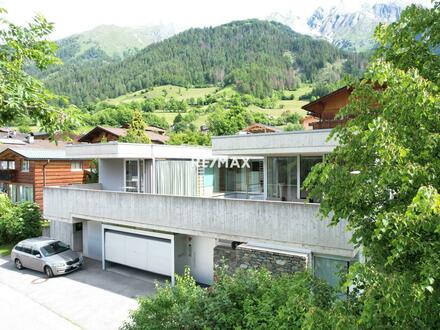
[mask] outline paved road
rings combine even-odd
[[[81,328],[70,321],[65,319],[54,312],[41,305],[25,295],[5,285],[0,283],[0,327],[3,329],[13,330],[32,329],[36,330],[59,329],[71,330]]]
[[[155,288],[152,280],[141,279],[106,271],[102,271],[98,262],[87,260],[84,269],[64,276],[47,279],[44,274],[29,270],[17,271],[11,261],[6,258],[0,258],[0,329],[43,329],[47,330],[56,329],[107,329],[118,329],[128,317],[130,310],[137,308],[136,297],[154,294]]]

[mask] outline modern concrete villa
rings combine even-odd
[[[180,146],[128,144],[114,142],[103,144],[85,144],[66,146],[66,153],[72,158],[94,158],[99,160],[99,184],[44,188],[44,217],[51,221],[51,236],[63,240],[88,257],[102,261],[103,268],[115,263],[167,276],[174,282],[174,273],[182,273],[186,265],[190,267],[192,274],[199,283],[208,284],[213,283],[215,266],[225,262],[231,269],[264,266],[275,272],[292,272],[310,267],[316,275],[325,278],[331,283],[336,283],[338,270],[357,258],[357,252],[349,242],[350,236],[343,222],[330,228],[327,220],[321,220],[318,214],[319,204],[305,201],[308,192],[301,189],[301,185],[313,165],[321,161],[323,156],[335,147],[336,141],[327,141],[330,130],[311,130],[295,132],[238,135],[213,138],[212,148]]]

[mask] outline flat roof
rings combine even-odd
[[[8,147],[3,150],[1,150],[0,155],[9,151],[21,156],[27,159],[32,160],[69,160],[73,158],[66,154],[65,149],[43,148],[38,148],[16,147]],[[88,159],[90,158],[84,157],[75,157],[75,159]]]
[[[79,144],[66,146],[66,155],[72,158],[84,158],[109,159],[123,159],[127,158],[148,159],[208,159],[212,158],[212,149],[209,147],[182,145],[170,145],[144,144],[113,142],[108,143],[86,144]]]
[[[234,135],[212,137],[213,155],[219,155],[266,156],[272,155],[321,154],[331,152],[338,143],[333,139],[329,139],[331,129],[324,129],[320,130],[307,130],[287,132],[264,133],[258,134]]]

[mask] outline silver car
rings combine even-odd
[[[20,242],[12,249],[11,258],[17,269],[27,268],[43,272],[49,277],[64,274],[75,270],[81,267],[83,263],[83,257],[78,253],[71,250],[69,246],[60,241],[45,237],[38,237],[24,240]]]

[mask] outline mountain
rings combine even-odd
[[[114,25],[101,25],[91,30],[76,34],[58,41],[59,49],[58,54],[65,63],[74,59],[82,57],[93,49],[96,51],[102,51],[102,54],[111,58],[124,56],[131,53],[135,50],[141,49],[153,43],[158,42],[167,38],[175,33],[174,27],[167,25],[157,25],[137,27],[121,27]]]
[[[309,17],[296,15],[292,12],[271,14],[268,19],[280,22],[289,26],[295,31],[322,38],[345,50],[356,51],[364,51],[372,49],[375,43],[373,38],[373,34],[376,26],[380,23],[390,23],[399,19],[402,11],[409,3],[408,1],[393,1],[391,2],[384,0],[375,3],[359,1],[341,0],[338,5],[325,8],[319,6]]]
[[[332,42],[340,48],[358,51],[368,50],[374,47],[374,41],[373,36],[375,28],[379,23],[391,23],[399,19],[403,6],[397,3],[378,3],[373,5],[366,3],[358,3],[358,6],[346,6],[344,1],[340,5],[326,10],[321,7],[317,9],[309,19],[308,24],[314,34],[322,37]]]
[[[96,66],[70,67],[62,71],[52,73],[44,79],[47,87],[59,94],[67,95],[73,103],[80,104],[89,103],[160,85],[171,84],[181,86],[202,86],[218,84],[223,85],[233,84],[240,92],[253,94],[260,97],[271,95],[273,90],[292,89],[298,86],[300,82],[310,82],[323,71],[331,71],[332,63],[339,63],[342,71],[336,73],[358,73],[365,61],[361,56],[344,52],[324,40],[316,40],[293,31],[288,27],[280,23],[256,20],[246,20],[233,22],[215,27],[190,29],[157,43],[152,44],[134,54],[119,61]]]
[[[165,39],[175,33],[174,27],[170,25],[155,25],[139,27],[121,27],[113,25],[101,25],[91,30],[76,34],[55,42],[58,44],[57,55],[63,62],[62,66],[52,66],[47,71],[42,72],[33,67],[28,67],[26,71],[39,78],[47,81],[54,77],[58,77],[69,74],[69,72],[80,70],[89,70],[112,63],[116,63],[124,58],[132,55],[141,49],[151,44]]]

